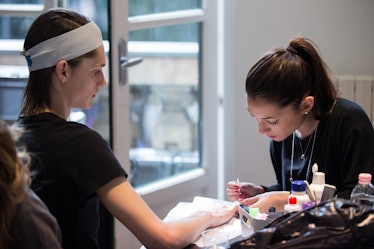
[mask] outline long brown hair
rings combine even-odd
[[[300,104],[303,98],[308,95],[313,96],[315,100],[312,112],[315,119],[320,119],[328,115],[334,103],[337,93],[329,70],[319,54],[317,48],[311,40],[300,37],[296,37],[291,40],[287,48],[276,48],[268,52],[260,59],[255,64],[249,71],[246,80],[246,92],[248,98],[253,98],[260,97],[268,100],[283,107],[289,105],[296,107]]]
[[[75,29],[86,24],[90,21],[87,17],[71,10],[60,8],[56,8],[48,11],[37,17],[32,24],[25,38],[24,45],[24,51],[25,51],[44,41],[62,34]],[[25,90],[20,115],[32,115],[43,111],[44,109],[49,108],[51,103],[50,98],[50,91],[52,76],[55,69],[55,66],[30,72],[29,78]],[[77,66],[83,57],[91,57],[95,54],[95,50],[67,62],[73,67]]]
[[[10,226],[11,226],[14,213],[16,209],[16,205],[23,200],[25,193],[25,188],[30,184],[30,180],[28,168],[27,168],[30,161],[30,158],[26,151],[16,146],[16,139],[21,135],[22,129],[14,125],[10,126],[4,121],[0,120],[0,204],[0,248],[8,248],[11,244]]]

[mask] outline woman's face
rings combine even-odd
[[[294,132],[303,122],[305,118],[304,112],[300,110],[291,106],[282,107],[276,104],[269,102],[262,98],[258,98],[254,99],[247,98],[247,108],[250,114],[257,120],[259,128],[259,133],[267,136],[275,141],[282,141]]]
[[[95,57],[85,58],[81,61],[77,67],[72,68],[71,75],[67,83],[68,84],[66,92],[69,104],[68,105],[72,108],[76,108],[87,109],[91,107],[94,99],[99,91],[99,88],[105,86],[107,82],[106,81],[102,70],[106,63],[106,60],[103,46],[101,46],[96,49]]]

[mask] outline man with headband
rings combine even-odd
[[[98,210],[99,200],[104,204],[108,211],[130,230],[148,248],[182,248],[195,241],[206,228],[220,225],[231,219],[237,210],[236,206],[219,208],[209,211],[201,211],[179,221],[168,223],[159,219],[135,191],[127,180],[127,174],[107,143],[98,133],[79,123],[66,121],[72,107],[86,109],[90,107],[100,88],[106,85],[102,70],[106,62],[100,31],[94,23],[78,13],[64,9],[53,9],[38,17],[33,23],[25,39],[24,52],[29,67],[30,73],[18,122],[28,130],[21,139],[27,143],[28,150],[36,157],[31,164],[37,173],[32,185],[34,190],[46,204],[59,223],[62,234],[62,245],[64,249],[80,248],[84,249],[99,248],[98,244],[99,217]]]

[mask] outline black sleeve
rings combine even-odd
[[[80,140],[73,144],[75,145],[73,149],[77,151],[74,161],[75,166],[72,167],[75,171],[73,175],[74,181],[80,183],[75,186],[79,186],[81,193],[89,193],[96,192],[98,188],[109,182],[113,179],[119,176],[123,176],[127,177],[127,174],[124,169],[115,156],[108,143],[96,132],[87,128],[84,133],[82,133],[75,139]]]

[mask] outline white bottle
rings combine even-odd
[[[372,177],[370,173],[360,173],[358,179],[359,177],[359,181],[357,184],[354,188],[351,194],[351,201],[352,201],[358,204],[364,204],[369,205],[373,207],[374,203],[374,188],[371,182]]]
[[[312,182],[309,187],[312,195],[313,195],[315,199],[316,205],[320,203],[324,189],[325,183],[325,174],[322,172],[318,172],[318,165],[315,163],[312,168],[313,175]]]
[[[289,213],[295,212],[302,211],[302,209],[301,205],[297,204],[297,198],[294,196],[290,196],[288,199],[288,205],[287,203],[284,207],[284,214]]]
[[[304,203],[312,202],[306,192],[306,185],[304,181],[300,180],[296,180],[292,182],[291,187],[292,190],[290,195],[289,198],[292,197],[296,197],[297,201],[297,204],[301,206],[301,208]]]

